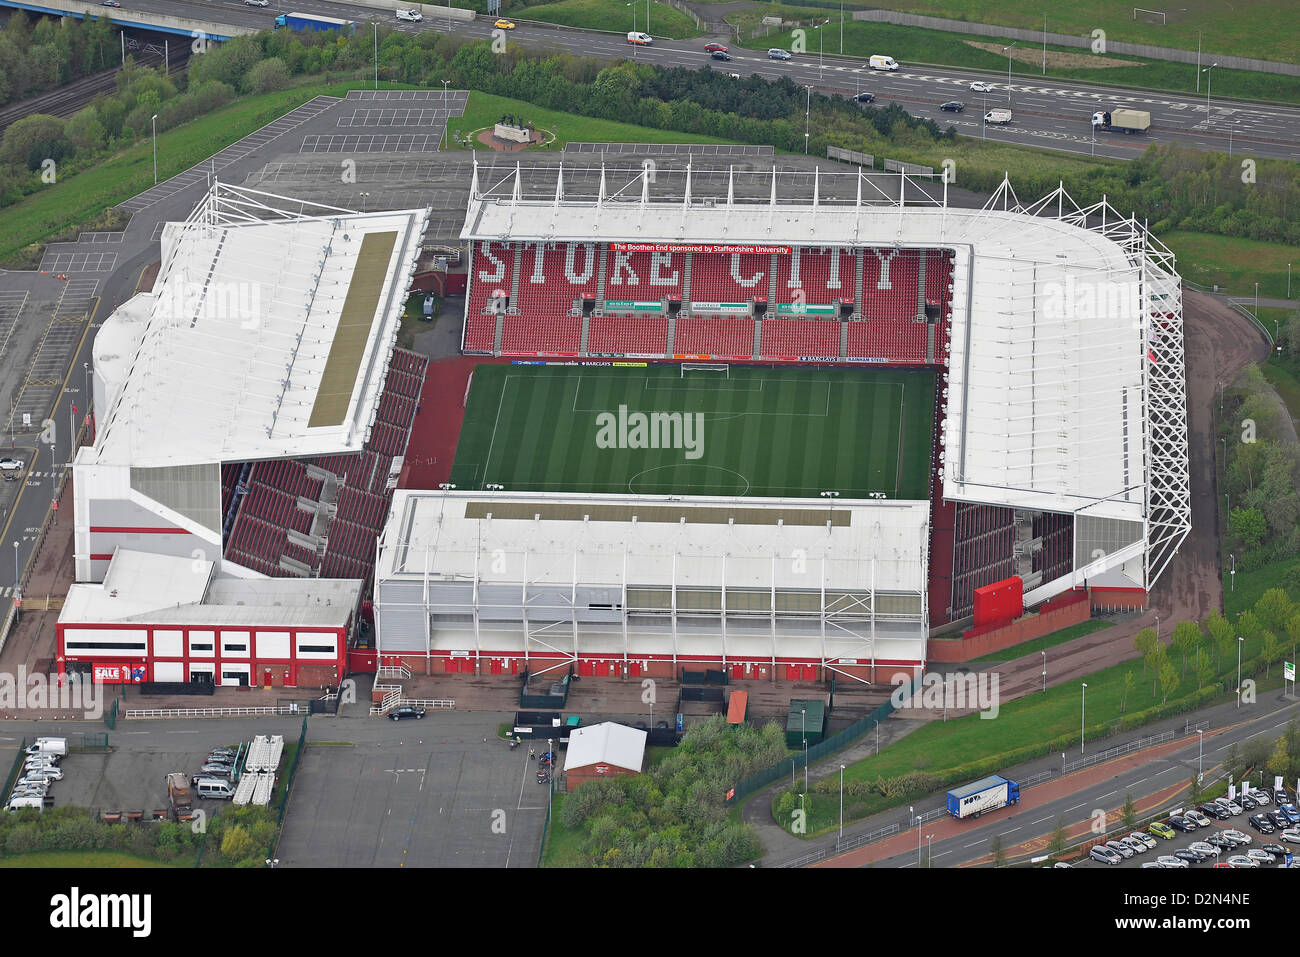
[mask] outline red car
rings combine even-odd
[[[728,48],[724,45],[716,42],[709,42],[704,46],[705,51],[710,53],[719,52],[728,52]]]

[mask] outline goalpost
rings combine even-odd
[[[1159,24],[1163,26],[1166,25],[1166,13],[1163,11],[1134,7],[1133,10],[1133,20],[1137,22],[1139,13],[1144,14],[1146,19],[1150,22],[1155,23],[1155,17],[1160,17]]]
[[[725,378],[729,378],[729,364],[721,363],[717,364],[701,363],[682,363],[681,367],[681,377],[685,378],[687,372],[693,371],[710,372],[721,372]]]

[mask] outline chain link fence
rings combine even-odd
[[[301,761],[305,746],[308,726],[306,717],[302,722],[300,735],[292,763],[286,772],[284,789],[278,810],[275,833],[267,853],[267,860],[275,860],[275,854],[282,831],[282,826],[290,796],[294,778]]]

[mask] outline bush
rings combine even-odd
[[[221,842],[221,852],[226,859],[232,861],[239,861],[249,858],[255,853],[256,849],[252,838],[244,827],[237,825],[227,830]]]
[[[290,80],[290,75],[287,67],[283,60],[275,57],[262,61],[253,66],[248,74],[247,81],[248,88],[254,93],[264,93],[278,91],[288,87]]]

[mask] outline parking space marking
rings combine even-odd
[[[339,127],[388,127],[392,128],[441,126],[449,119],[450,111],[441,109],[362,109],[340,116],[337,122]]]
[[[299,151],[303,153],[329,152],[365,153],[370,152],[407,152],[424,153],[437,152],[441,137],[437,135],[423,134],[369,135],[356,134],[324,135],[310,134],[305,136]]]

